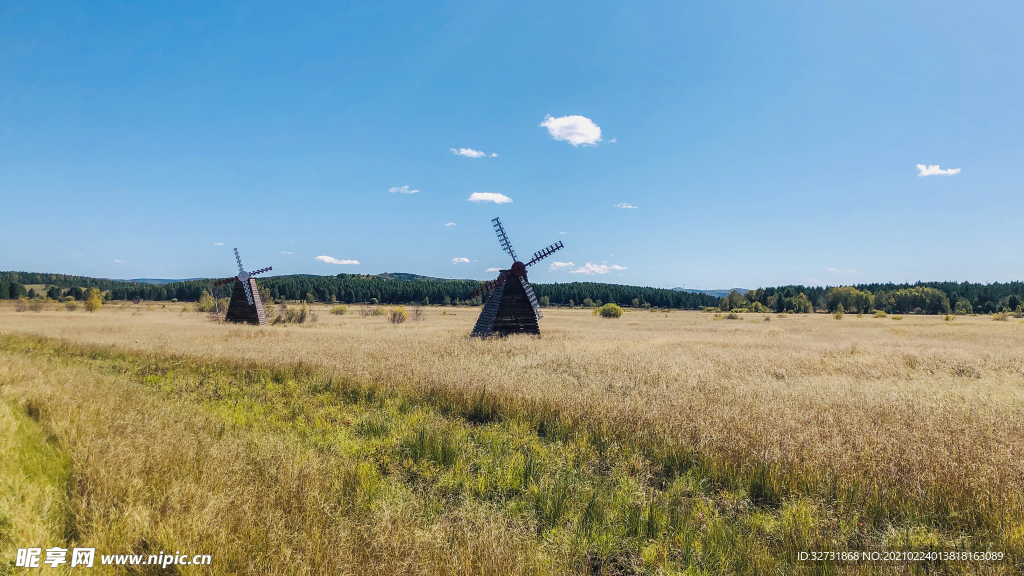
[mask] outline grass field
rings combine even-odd
[[[0,392],[8,409],[1,422],[22,463],[5,463],[0,528],[3,559],[23,546],[96,545],[98,554],[174,550],[213,554],[213,573],[492,574],[621,574],[1016,573],[1024,561],[1024,330],[1019,320],[996,322],[990,317],[907,316],[900,320],[849,315],[745,315],[732,321],[694,312],[629,311],[620,319],[598,319],[585,310],[545,310],[543,338],[469,339],[479,308],[424,308],[422,320],[389,325],[384,316],[332,315],[321,307],[316,324],[259,327],[224,325],[170,303],[114,304],[92,314],[52,304],[39,313],[0,304]],[[1004,554],[1004,561],[806,562],[799,552],[992,551]],[[21,490],[11,478],[32,484],[34,497],[16,503]],[[178,567],[180,573],[211,573],[211,568]]]

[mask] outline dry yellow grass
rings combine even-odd
[[[847,491],[834,496],[841,501],[860,503],[886,521],[939,520],[947,532],[989,530],[992,538],[1017,551],[1024,547],[1022,488],[1024,484],[1024,327],[1016,322],[993,322],[987,317],[958,317],[951,323],[936,317],[907,316],[901,321],[848,315],[838,322],[829,315],[791,315],[765,322],[760,314],[722,321],[703,313],[629,311],[617,320],[598,319],[585,310],[545,310],[542,339],[517,337],[501,340],[480,340],[467,337],[479,309],[426,308],[423,321],[392,325],[382,317],[329,314],[321,307],[317,324],[261,328],[219,324],[176,307],[111,305],[94,314],[53,310],[16,313],[11,306],[0,306],[0,334],[38,336],[88,346],[108,346],[140,353],[267,368],[299,363],[324,373],[443,403],[452,398],[468,403],[485,391],[503,410],[537,414],[555,412],[561,420],[704,457],[723,479],[765,471],[784,490],[821,496],[824,490]]]

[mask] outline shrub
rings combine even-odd
[[[770,315],[767,315],[763,316],[763,321],[765,322],[769,322],[771,321],[771,317]]]
[[[403,307],[397,307],[391,309],[389,313],[389,322],[394,324],[398,324],[402,323],[408,319],[408,315]]]
[[[196,310],[199,312],[210,312],[215,310],[217,303],[209,292],[204,289],[196,306]]]
[[[298,309],[290,309],[285,305],[281,305],[278,313],[270,323],[275,325],[292,323],[301,324],[310,321],[316,321],[316,316],[310,313],[307,303],[303,302]]]
[[[741,319],[741,316],[736,313],[732,312],[730,312],[723,317],[726,319]]]
[[[893,320],[898,321],[903,319],[903,316],[901,315],[895,315],[891,317],[892,319]]]
[[[951,322],[953,321],[955,317],[951,314],[946,314],[943,318],[943,320],[947,322]]]
[[[31,299],[28,304],[28,309],[34,312],[41,312],[43,308],[43,302],[38,299]]]
[[[833,314],[834,319],[839,320],[841,320],[844,314],[844,308],[842,304],[838,304],[837,308]]]
[[[710,307],[704,307],[701,311],[708,313],[719,313],[721,310],[717,307],[712,307],[708,306]]]
[[[873,318],[885,318],[887,317],[887,313],[881,310],[874,311]]]
[[[76,302],[72,299],[65,302],[65,309],[70,312],[72,312],[76,310],[78,306],[77,302]]]
[[[584,299],[582,305],[589,308],[595,306],[595,305],[594,301],[590,298],[589,297]]]
[[[597,308],[593,312],[594,315],[598,315],[604,318],[617,318],[622,316],[623,312],[622,308],[616,304],[610,303]]]
[[[99,289],[95,287],[91,287],[88,291],[85,297],[85,309],[90,312],[98,310],[102,307],[103,297]]]
[[[1012,315],[1008,312],[1004,311],[1002,312],[998,312],[992,315],[992,319],[995,321],[1008,321],[1008,318]]]
[[[345,315],[348,311],[348,306],[341,304],[343,305],[338,305],[334,306],[330,309],[330,313],[334,315]]]

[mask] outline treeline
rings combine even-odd
[[[376,275],[340,274],[336,276],[295,275],[260,278],[256,281],[275,300],[297,300],[310,298],[320,302],[407,304],[411,302],[443,305],[478,304],[487,297],[472,299],[472,292],[481,285],[480,281],[439,279],[396,274]],[[0,297],[13,298],[27,297],[24,284],[45,284],[48,290],[38,296],[81,298],[80,294],[89,287],[96,287],[103,291],[105,298],[116,300],[159,300],[198,301],[204,291],[209,289],[209,280],[193,280],[160,285],[52,274],[0,272]],[[617,303],[630,306],[695,309],[714,305],[718,300],[708,295],[654,288],[583,282],[562,284],[532,284],[536,294],[543,305],[598,305],[602,303]],[[216,297],[227,295],[231,284],[217,289]]]
[[[990,313],[1015,310],[1024,303],[1024,282],[983,284],[964,282],[920,282],[913,284],[865,284],[839,287],[789,286],[761,288],[741,294],[734,292],[721,299],[705,294],[655,288],[586,282],[532,285],[542,305],[574,306],[612,303],[627,306],[691,309],[716,307],[722,310],[771,311],[801,313],[836,310],[841,304],[847,312],[868,312],[876,310],[900,314]],[[259,278],[258,283],[275,300],[310,299],[321,302],[401,304],[416,303],[445,305],[480,304],[481,298],[471,299],[471,294],[482,283],[469,280],[449,280],[402,274],[368,275],[340,274],[336,276],[295,275]],[[197,301],[210,284],[208,280],[193,280],[160,285],[57,274],[14,272],[0,272],[0,298],[48,297],[54,299],[71,297],[80,300],[89,287],[99,288],[107,300],[160,300]],[[230,284],[215,291],[218,298],[229,294]],[[44,285],[38,294],[25,285]]]
[[[719,300],[719,309],[745,309],[753,310],[759,308],[780,312],[806,313],[816,311],[834,312],[841,306],[845,312],[868,312],[879,310],[889,313],[904,314],[992,313],[1004,311],[1017,311],[1024,303],[1024,283],[1018,282],[988,284],[944,282],[921,282],[913,284],[864,284],[852,286],[824,287],[790,286],[752,290],[743,295],[733,293]]]

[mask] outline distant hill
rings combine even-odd
[[[727,296],[733,289],[742,295],[749,291],[749,289],[741,288],[722,289],[706,290],[688,289],[680,287],[676,287],[671,290],[699,294],[705,294],[721,298]]]
[[[398,281],[417,281],[421,280],[436,281],[443,281],[445,279],[420,275],[409,273],[394,273],[386,272],[376,275],[380,277]]]

